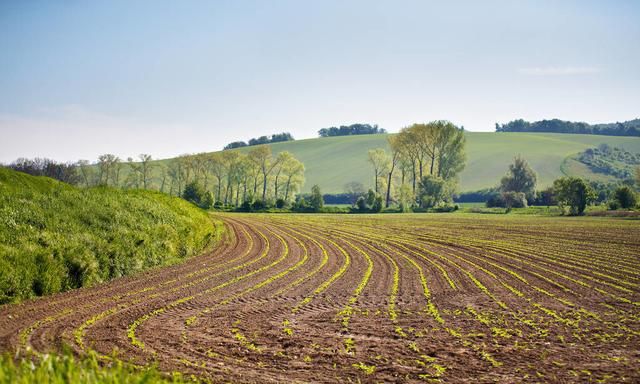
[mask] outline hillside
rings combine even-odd
[[[573,134],[533,133],[501,133],[467,132],[467,166],[460,176],[460,191],[470,191],[494,186],[506,171],[507,165],[517,154],[524,156],[538,174],[539,187],[549,186],[554,179],[563,175],[562,164],[568,156],[603,143],[624,148],[631,152],[640,152],[640,137],[619,137]],[[272,144],[273,152],[287,150],[304,163],[306,168],[306,182],[303,191],[309,191],[314,184],[320,185],[325,193],[343,192],[344,184],[351,181],[360,181],[366,186],[373,186],[373,179],[371,167],[367,162],[367,149],[379,147],[387,147],[386,139],[388,134],[320,138]],[[599,178],[584,167],[568,167],[568,173],[576,170],[575,175],[590,178]]]
[[[202,251],[220,231],[213,226],[207,214],[183,200],[152,191],[125,191],[108,188],[79,189],[46,177],[35,177],[0,167],[0,304],[90,285],[136,272],[153,266],[170,264]]]

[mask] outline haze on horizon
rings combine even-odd
[[[553,118],[594,123],[622,121],[640,117],[640,23],[640,2],[628,1],[504,1],[476,2],[408,2],[188,1],[31,2],[5,1],[0,4],[0,162],[8,162],[20,157],[48,157],[58,160],[94,159],[101,153],[113,153],[124,158],[146,152],[157,158],[221,149],[228,142],[285,131],[299,139],[315,137],[319,128],[352,123],[375,123],[393,133],[412,123],[445,118],[472,131],[493,131],[495,123],[521,118],[529,120]]]

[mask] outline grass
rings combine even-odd
[[[171,264],[202,251],[223,230],[221,225],[214,226],[207,213],[181,199],[150,191],[132,190],[126,191],[107,188],[78,189],[45,177],[36,177],[0,168],[0,303],[16,302],[24,299],[91,285],[140,271],[152,267]]]
[[[111,359],[109,364],[105,365],[92,353],[85,357],[79,359],[68,353],[57,355],[43,355],[37,358],[23,358],[16,360],[12,356],[6,355],[0,357],[0,384],[43,383],[57,384],[68,383],[82,384],[87,383],[120,383],[125,384],[180,383],[189,382],[177,373],[171,376],[162,374],[153,367],[135,368],[116,359]]]

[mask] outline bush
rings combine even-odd
[[[364,196],[359,196],[356,202],[356,207],[359,212],[366,212],[367,210],[367,205],[366,200]]]
[[[504,203],[504,207],[508,209],[513,208],[527,208],[527,199],[525,193],[521,192],[508,191],[501,194],[501,199]]]
[[[587,205],[594,201],[596,199],[596,195],[592,188],[581,178],[571,177],[563,177],[554,181],[553,188],[559,207],[564,211],[565,207],[568,206],[570,215],[582,215]]]
[[[629,209],[635,207],[637,203],[637,196],[635,192],[628,186],[621,186],[615,190],[613,195],[613,199],[617,204],[621,208],[625,209]]]
[[[381,195],[377,195],[374,201],[374,203],[371,209],[372,212],[377,213],[381,212],[383,208],[383,199]]]
[[[276,208],[282,209],[283,207],[284,209],[287,204],[287,203],[284,199],[281,198],[277,199],[275,204]]]

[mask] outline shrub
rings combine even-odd
[[[508,191],[501,194],[501,199],[504,203],[504,207],[508,209],[513,208],[523,208],[527,207],[527,199],[525,193],[521,192]]]
[[[287,205],[287,203],[284,199],[280,198],[278,199],[277,199],[275,204],[276,208],[282,209],[283,208]]]
[[[358,211],[363,212],[367,211],[367,205],[366,200],[364,196],[359,196],[356,202],[356,206]]]
[[[629,209],[635,207],[637,203],[637,196],[634,190],[628,186],[621,186],[615,190],[613,195],[613,199],[619,207],[625,209]]]
[[[595,200],[596,196],[595,192],[592,189],[583,179],[574,177],[562,177],[554,181],[553,188],[559,207],[563,210],[567,205],[569,208],[569,213],[572,215],[582,215],[588,204]]]

